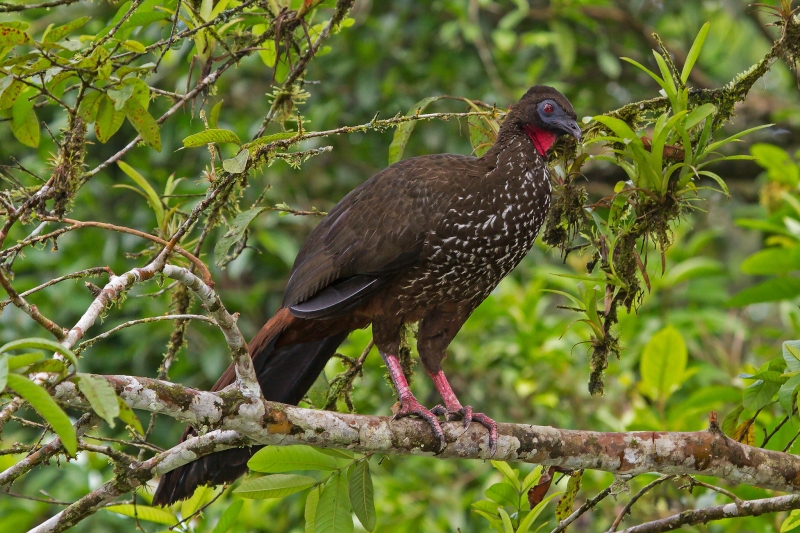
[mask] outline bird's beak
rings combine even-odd
[[[565,133],[572,135],[576,140],[576,141],[580,142],[582,135],[581,129],[577,122],[570,118],[565,117],[565,118],[557,121],[556,123],[559,128]]]

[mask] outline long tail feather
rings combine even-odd
[[[298,321],[286,309],[282,309],[268,322],[250,343],[250,351],[260,386],[267,400],[296,405],[304,396],[333,354],[350,332],[345,331],[314,341],[280,346],[280,335]],[[211,454],[169,472],[162,476],[153,500],[153,505],[168,505],[191,496],[197,487],[203,485],[216,485],[233,481],[247,472],[247,460],[261,447],[249,447],[222,451]],[[235,371],[231,365],[211,390],[218,391],[235,381]],[[184,433],[181,442],[195,433],[190,426]]]

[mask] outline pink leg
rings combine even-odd
[[[496,451],[498,434],[497,431],[497,423],[486,415],[482,413],[473,413],[472,406],[462,406],[452,389],[443,371],[439,370],[438,372],[429,374],[437,390],[440,394],[444,401],[444,406],[438,405],[431,410],[432,413],[438,415],[446,415],[448,421],[460,418],[462,418],[465,427],[468,427],[473,420],[486,427],[489,432],[489,447],[490,455],[493,456]]]
[[[446,446],[446,441],[443,431],[435,414],[434,414],[419,403],[411,392],[404,374],[398,359],[395,355],[391,355],[380,352],[388,370],[391,378],[397,390],[401,406],[394,416],[394,420],[412,415],[417,415],[428,423],[431,427],[435,437],[439,440],[440,446],[439,451],[443,450]]]

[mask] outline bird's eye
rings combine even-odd
[[[551,103],[546,103],[543,107],[543,111],[548,114],[552,113],[554,110],[554,105]]]

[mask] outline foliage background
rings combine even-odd
[[[727,306],[730,296],[759,280],[739,270],[747,255],[775,242],[768,234],[738,226],[736,220],[800,218],[770,194],[779,179],[770,179],[758,164],[738,160],[716,169],[731,186],[732,198],[709,194],[702,211],[677,226],[664,277],[656,260],[649,265],[653,287],[637,314],[621,316],[622,359],[610,362],[604,398],[587,394],[589,328],[556,306],[569,304],[544,288],[574,291],[575,282],[553,273],[581,274],[587,258],[572,254],[564,265],[556,253],[538,244],[520,266],[475,313],[451,347],[446,366],[457,394],[497,420],[593,430],[696,430],[705,427],[710,409],[724,416],[739,404],[747,382],[737,377],[780,355],[780,342],[800,336],[800,317],[793,293],[781,301],[741,307]],[[685,53],[703,22],[711,20],[711,30],[692,83],[718,87],[762,57],[771,44],[767,17],[740,1],[538,1],[439,0],[432,2],[359,0],[351,14],[356,23],[330,39],[330,53],[311,62],[307,77],[310,96],[301,108],[307,129],[319,130],[368,122],[378,110],[383,117],[405,112],[417,101],[430,95],[453,94],[506,106],[533,84],[553,84],[569,97],[580,116],[597,114],[656,94],[653,80],[617,58],[624,55],[652,65],[650,31],[657,31],[671,49]],[[502,476],[488,464],[394,457],[374,466],[379,531],[485,531],[488,525],[468,507]],[[124,158],[161,192],[170,173],[182,178],[177,194],[201,193],[208,154],[204,149],[177,150],[186,136],[204,129],[197,112],[224,99],[219,125],[250,139],[271,104],[266,94],[273,73],[255,55],[242,61],[205,100],[199,100],[162,130],[162,152],[138,146]],[[294,169],[280,161],[252,176],[243,205],[249,205],[267,188],[264,205],[286,203],[294,209],[327,211],[348,191],[385,166],[392,132],[367,132],[309,141],[302,148],[332,145],[334,149]],[[265,212],[252,223],[248,249],[225,269],[211,271],[228,309],[240,312],[239,326],[249,338],[279,306],[283,286],[299,245],[318,219]],[[144,248],[139,238],[89,228],[61,236],[57,249],[30,250],[14,264],[15,286],[20,292],[62,274],[102,264],[122,273],[143,260],[124,256]],[[777,125],[746,140],[774,144],[795,158],[774,174],[782,177],[800,158],[800,91],[790,70],[780,63],[758,84],[731,127],[731,132],[769,121]],[[171,329],[167,322],[129,328],[85,352],[82,371],[156,376]],[[113,185],[132,183],[115,165],[99,173],[78,195],[72,217],[81,220],[101,220],[151,232],[156,220],[141,196]],[[668,324],[680,331],[688,347],[688,366],[671,393],[655,401],[642,392],[639,362],[646,341]],[[110,477],[110,468],[103,457],[83,454],[78,461],[38,470],[11,487],[11,492],[33,494],[41,489],[57,500],[72,501]],[[169,373],[174,381],[207,390],[230,362],[224,342],[217,330],[200,323],[189,326],[188,344]],[[280,500],[247,501],[233,531],[303,531],[303,495]],[[437,152],[471,152],[465,121],[418,123],[404,157]],[[698,488],[691,493],[665,483],[634,509],[630,524],[726,499]],[[86,14],[93,17],[82,33],[100,30],[120,7],[99,0],[13,16],[30,22],[32,34]],[[394,400],[377,353],[372,352],[352,395],[357,412],[387,415]],[[29,299],[60,324],[74,323],[93,298],[79,280],[63,283]],[[0,493],[0,520],[8,532],[23,531],[53,513],[57,507]],[[0,165],[15,159],[45,176],[55,145],[45,132],[38,150],[26,149],[0,122]],[[158,290],[150,284],[135,287],[121,310],[112,309],[97,332],[134,318],[163,314],[169,298],[138,297]],[[157,86],[182,93],[190,74],[189,47],[167,54]],[[0,316],[0,342],[44,333],[26,316],[9,305]],[[608,195],[621,176],[613,167],[590,163],[585,169],[592,198]],[[628,497],[607,501],[574,527],[582,531],[605,531]],[[778,531],[783,517],[766,516],[713,524],[708,531]],[[123,147],[135,133],[128,123],[106,144],[91,147],[90,169]],[[86,531],[135,527],[134,520],[102,511],[79,526]],[[175,442],[184,428],[168,419],[160,419],[152,440],[163,447]],[[208,532],[232,496],[227,494],[188,527]],[[578,499],[589,497],[613,481],[610,475],[588,473]],[[783,416],[767,408],[754,425],[756,442]],[[422,377],[411,385],[419,399],[428,406],[439,402],[431,385]],[[369,340],[369,331],[354,333],[340,352],[357,357]],[[11,422],[2,436],[4,445],[31,439],[30,430]],[[783,427],[768,446],[780,449],[799,431],[795,421]],[[54,132],[66,124],[45,106],[38,117]],[[742,498],[766,497],[769,491],[743,487],[733,490]],[[170,29],[162,22],[139,30],[159,36]],[[206,246],[203,257],[210,265],[219,232]],[[434,110],[462,110],[462,105],[443,101]],[[334,359],[325,371],[331,378],[343,367]],[[644,475],[631,483],[633,491],[654,478]],[[168,103],[158,98],[150,106],[163,113]],[[164,527],[142,521],[145,532]],[[14,456],[1,456],[0,467],[9,465]],[[275,77],[285,76],[285,66],[278,66]],[[12,239],[27,235],[19,228]]]

